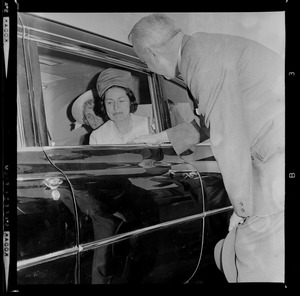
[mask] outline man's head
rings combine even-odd
[[[173,20],[163,14],[152,14],[143,18],[135,24],[128,36],[129,41],[131,42],[136,53],[141,60],[142,61],[147,64],[148,68],[155,73],[163,75],[168,79],[176,77],[178,52],[183,35],[181,29],[176,27]]]
[[[88,90],[79,96],[73,103],[71,111],[72,113],[73,118],[75,119],[77,123],[84,124],[91,127],[92,129],[96,129],[97,128],[103,124],[103,120],[101,116],[96,115],[94,112],[94,98],[92,90]]]
[[[83,122],[94,130],[101,126],[104,123],[103,118],[95,114],[94,109],[94,105],[95,105],[93,97],[92,99],[90,99],[83,104]]]

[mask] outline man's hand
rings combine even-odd
[[[166,133],[167,132],[162,132],[157,134],[151,135],[145,135],[139,136],[133,139],[132,142],[133,143],[137,144],[139,143],[143,143],[155,145],[161,144],[161,143],[169,141],[168,137]]]

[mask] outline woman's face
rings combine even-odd
[[[113,87],[113,88],[108,89],[105,94],[105,99],[104,99],[106,111],[110,119],[117,122],[121,122],[125,120],[129,117],[130,113],[130,100],[126,93],[126,91],[122,88],[117,87]]]

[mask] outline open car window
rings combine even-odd
[[[177,125],[183,122],[190,122],[195,119],[199,124],[199,118],[194,114],[193,109],[193,105],[191,100],[189,97],[186,89],[180,85],[172,81],[166,79],[162,79],[161,81],[163,85],[164,99],[169,111],[170,117],[170,124],[172,127]]]
[[[148,117],[153,122],[153,111],[149,86],[149,79],[147,74],[104,62],[94,58],[73,54],[57,49],[50,48],[41,44],[38,48],[39,61],[41,76],[42,88],[45,110],[49,141],[52,146],[59,146],[88,144],[88,141],[83,142],[83,137],[88,136],[90,130],[80,123],[76,121],[71,112],[73,103],[80,95],[89,90],[96,89],[96,84],[98,76],[103,70],[110,67],[123,69],[131,72],[135,85],[135,96],[138,104],[138,108],[135,114]],[[95,99],[97,99],[97,95],[94,91]]]
[[[174,81],[168,80],[164,78],[161,79],[163,94],[164,104],[169,115],[169,121],[168,126],[173,127],[184,122],[191,122],[194,120],[201,128],[205,134],[209,137],[209,130],[205,125],[205,121],[204,116],[200,114],[199,116],[194,113],[194,108],[192,99],[190,98],[186,88],[179,84]]]

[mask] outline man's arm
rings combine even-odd
[[[193,146],[209,138],[207,134],[203,129],[199,127],[195,120],[191,122],[185,122],[164,131],[153,135],[145,135],[137,137],[133,139],[133,143],[160,144],[166,142],[171,142],[176,153],[180,154],[184,152]]]
[[[183,123],[166,130],[169,139],[173,146],[173,147],[177,154],[180,154],[184,152],[192,147],[197,144],[204,141],[209,138],[205,132],[201,129],[194,119],[192,122],[185,122]]]
[[[240,92],[239,87],[237,74],[234,67],[227,66],[223,70],[221,83],[218,94],[208,119],[210,123],[210,133],[211,147],[223,177],[225,187],[236,214],[241,217],[246,217],[252,215],[252,164],[250,151],[249,132],[247,128],[245,119],[249,111],[244,109]]]

